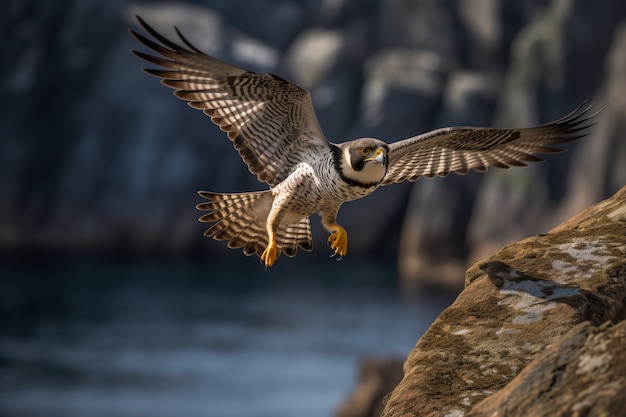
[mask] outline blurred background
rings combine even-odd
[[[4,0],[0,5],[0,284],[0,413],[4,416],[243,416],[332,416],[354,380],[357,364],[364,355],[404,355],[461,286],[467,266],[515,240],[547,230],[626,185],[626,4],[621,0],[438,0],[289,0],[156,2],[72,0]],[[240,66],[285,77],[311,91],[319,120],[328,140],[339,142],[369,135],[391,142],[439,127],[454,125],[521,127],[557,120],[588,98],[607,105],[587,139],[565,145],[569,151],[524,169],[500,170],[393,185],[343,207],[338,220],[350,233],[350,254],[340,262],[329,259],[325,232],[313,217],[315,251],[281,259],[267,272],[257,260],[202,236],[204,226],[196,221],[197,189],[226,192],[262,190],[221,131],[141,70],[146,65],[127,51],[141,48],[127,32],[137,14],[171,37],[174,24],[201,50]]]

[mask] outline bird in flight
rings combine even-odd
[[[242,248],[246,255],[258,254],[265,267],[271,267],[282,252],[289,257],[295,256],[298,248],[311,252],[312,244],[309,216],[320,212],[323,226],[330,234],[328,241],[334,256],[343,257],[347,254],[347,232],[337,221],[337,215],[342,203],[367,196],[379,187],[403,181],[415,181],[422,177],[446,176],[451,172],[464,175],[471,170],[485,172],[489,166],[507,168],[543,160],[535,155],[564,151],[549,145],[570,141],[585,136],[584,130],[592,125],[590,119],[600,110],[592,111],[592,104],[584,103],[563,118],[540,126],[517,129],[506,129],[475,127],[451,127],[439,129],[389,144],[376,138],[363,138],[341,143],[331,143],[325,137],[317,121],[309,92],[275,74],[261,74],[226,63],[204,53],[194,46],[175,28],[180,41],[176,43],[162,35],[137,16],[138,21],[151,39],[131,29],[130,33],[141,43],[157,55],[132,50],[136,56],[163,68],[143,70],[149,74],[160,78],[163,84],[173,89],[176,96],[205,114],[226,133],[250,171],[270,187],[265,191],[234,193],[197,192],[208,201],[197,205],[198,209],[206,212],[198,221],[214,223],[205,231],[204,236],[227,241],[228,248]]]

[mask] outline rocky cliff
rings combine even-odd
[[[392,141],[446,125],[524,126],[552,120],[568,112],[587,97],[610,102],[591,137],[572,145],[569,153],[550,157],[548,163],[521,170],[499,171],[386,187],[366,200],[345,205],[339,219],[351,233],[351,253],[399,259],[401,273],[409,283],[414,278],[440,283],[462,275],[468,261],[516,239],[549,228],[581,208],[616,191],[626,181],[625,104],[623,95],[626,69],[626,5],[623,1],[545,0],[360,1],[344,0],[167,3],[81,0],[65,1],[5,0],[0,7],[0,38],[4,40],[0,66],[0,247],[6,248],[30,247],[185,253],[199,248],[206,257],[231,253],[225,246],[204,241],[195,209],[197,189],[229,191],[262,189],[218,129],[140,71],[142,64],[127,51],[138,46],[126,32],[137,12],[167,34],[175,24],[202,49],[218,57],[260,71],[271,71],[310,88],[323,130],[332,142],[368,135]],[[365,220],[371,225],[366,231],[357,226]]]
[[[444,311],[419,340],[405,362],[403,379],[388,397],[382,415],[386,417],[447,416],[567,416],[578,415],[601,416],[626,416],[626,366],[624,361],[626,325],[626,186],[613,197],[593,206],[547,233],[531,237],[506,246],[488,259],[476,263],[467,271],[465,288],[454,303]]]

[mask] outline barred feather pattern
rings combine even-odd
[[[197,209],[208,212],[198,219],[202,222],[215,222],[203,235],[219,240],[227,240],[229,248],[243,248],[245,255],[261,255],[267,246],[269,241],[267,226],[274,218],[278,223],[274,236],[278,252],[291,257],[295,256],[298,248],[308,251],[312,250],[312,239],[309,216],[315,213],[323,213],[324,219],[334,222],[337,213],[343,202],[364,197],[376,189],[377,185],[365,186],[355,186],[343,181],[334,161],[333,155],[329,153],[326,157],[313,160],[311,164],[301,162],[284,181],[270,190],[257,192],[228,194],[200,191],[199,195],[209,201],[197,205]]]
[[[445,177],[451,172],[464,175],[471,170],[485,172],[489,166],[508,168],[515,166],[527,166],[526,162],[538,162],[543,160],[535,154],[546,154],[562,152],[562,149],[550,145],[571,141],[585,136],[583,131],[593,125],[590,120],[603,108],[592,111],[593,103],[583,103],[568,115],[551,123],[529,128],[515,129],[506,129],[471,127],[453,127],[440,129],[394,143],[389,145],[389,169],[381,185],[387,185],[406,180],[415,181],[422,177],[431,178],[435,176]]]
[[[254,254],[261,255],[268,244],[268,237],[266,229],[266,219],[274,197],[270,190],[261,192],[227,194],[223,193],[199,192],[200,195],[210,201],[196,205],[198,209],[207,212],[198,219],[202,222],[216,222],[205,231],[204,235],[219,241],[228,241],[227,247],[235,249],[242,248],[247,257]],[[291,257],[296,255],[298,248],[308,251],[312,251],[312,239],[308,215],[294,223],[279,226],[275,234],[276,243],[278,252]]]
[[[177,97],[188,102],[191,107],[202,111],[225,132],[252,173],[257,175],[259,181],[275,186],[287,177],[297,163],[308,158],[313,154],[321,154],[329,152],[329,145],[320,128],[312,104],[310,94],[298,86],[273,74],[261,74],[226,63],[205,54],[192,45],[180,32],[176,31],[183,45],[173,42],[160,34],[139,17],[137,18],[140,24],[158,43],[130,29],[131,34],[140,42],[159,56],[137,51],[132,51],[136,56],[163,68],[157,69],[144,69],[147,73],[161,79],[163,84],[174,89]]]

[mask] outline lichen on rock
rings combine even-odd
[[[382,415],[386,417],[415,416],[484,416],[573,415],[581,410],[594,410],[595,415],[613,415],[617,403],[626,404],[626,372],[616,362],[623,362],[626,307],[626,215],[626,186],[611,198],[595,205],[545,234],[531,237],[506,246],[489,259],[475,263],[467,272],[465,288],[454,303],[444,311],[417,343],[404,364],[404,378],[389,397]],[[602,373],[602,384],[593,382],[592,376]],[[520,407],[512,406],[510,401],[517,401]],[[546,382],[547,375],[554,379]],[[548,388],[536,388],[547,384]]]

